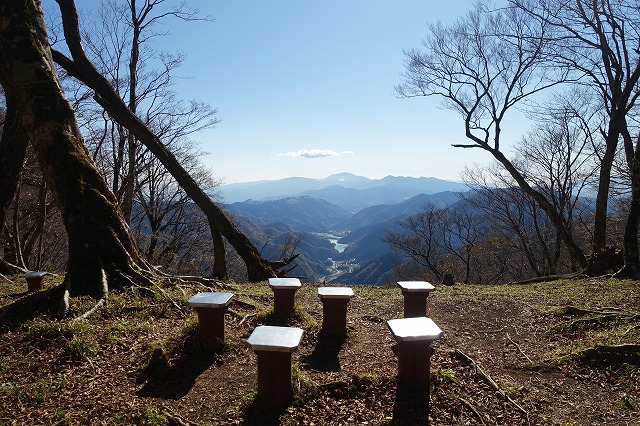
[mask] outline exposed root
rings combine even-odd
[[[167,420],[168,424],[172,426],[199,426],[199,424],[190,421],[185,419],[182,417],[174,413],[167,411],[163,411],[162,413]]]
[[[5,274],[14,275],[23,274],[21,273],[25,273],[28,271],[26,269],[8,262],[1,257],[0,258],[0,271]]]
[[[232,315],[240,319],[244,319],[244,316],[238,312],[234,310],[229,308],[228,310],[227,308],[227,312]]]
[[[244,316],[238,325],[239,326],[241,326],[248,318],[258,315],[254,313],[249,313]]]
[[[0,308],[0,325],[5,325],[11,328],[16,327],[26,320],[32,319],[41,314],[45,313],[50,314],[52,309],[64,294],[65,287],[64,283],[55,287],[32,293]]]
[[[626,358],[631,357],[638,361],[640,354],[640,344],[621,344],[619,345],[600,345],[580,351],[577,355],[587,359],[605,359],[610,360],[616,358]]]
[[[0,273],[0,278],[1,278],[6,281],[12,284],[13,284],[15,283],[4,275]]]
[[[69,310],[70,302],[71,277],[72,276],[68,275],[67,276],[61,285],[64,289],[63,293],[58,305],[58,315],[61,317],[65,317]]]
[[[234,287],[219,280],[211,278],[197,276],[181,275],[173,275],[162,272],[157,270],[152,273],[156,274],[172,283],[183,283],[196,282],[201,284],[208,288],[220,289],[227,290],[233,290]]]
[[[585,275],[585,271],[581,271],[579,272],[573,272],[568,274],[558,275],[552,275],[540,277],[537,277],[530,279],[509,283],[512,285],[535,284],[533,283],[550,282],[560,280],[571,279],[575,279],[581,276]]]
[[[84,320],[103,307],[107,305],[107,300],[106,298],[102,298],[98,300],[98,301],[91,309],[81,315],[76,317],[69,322],[71,323],[75,323]]]
[[[569,305],[562,309],[562,314],[570,316],[582,316],[591,315],[587,318],[581,318],[562,324],[570,329],[578,329],[587,326],[598,326],[605,322],[620,320],[627,321],[633,321],[640,318],[640,313],[634,312],[625,312],[618,308],[614,307],[590,308],[591,309],[580,308]]]
[[[602,315],[607,314],[615,314],[620,312],[621,310],[620,308],[612,307],[607,307],[587,309],[575,307],[577,306],[567,305],[562,310],[564,315],[575,316],[582,316],[590,314]]]
[[[258,305],[235,298],[234,297],[233,303],[236,304],[237,304],[246,308],[255,309],[259,309],[259,307]]]

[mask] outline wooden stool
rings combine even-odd
[[[318,287],[318,294],[323,305],[323,318],[322,331],[330,335],[337,336],[345,336],[347,332],[347,306],[354,293],[352,289],[347,287]]]
[[[442,336],[443,332],[430,318],[422,317],[395,319],[387,321],[388,326],[398,344],[398,378],[405,385],[411,388],[418,389],[426,389],[428,394],[430,378],[430,346],[432,342],[438,339]]]
[[[35,271],[31,271],[21,275],[26,280],[28,288],[28,292],[32,292],[40,290],[43,288],[43,282],[44,278],[47,274],[47,272]]]
[[[203,292],[195,295],[188,300],[189,305],[196,311],[198,318],[198,332],[200,339],[205,346],[214,351],[219,349],[224,345],[225,331],[225,324],[224,317],[228,306],[234,294],[230,293],[216,292]]]
[[[433,285],[427,282],[421,281],[400,281],[396,283],[402,290],[404,301],[404,318],[415,317],[422,317],[426,315],[427,300],[429,293],[435,289]]]
[[[265,405],[275,408],[284,408],[291,402],[293,394],[292,389],[292,378],[291,365],[292,353],[297,350],[300,341],[303,333],[302,329],[294,327],[260,326],[254,329],[247,342],[257,355],[258,365],[258,396],[264,401]]]
[[[274,293],[274,314],[279,317],[286,318],[293,313],[295,305],[295,292],[302,286],[298,278],[270,278],[268,281],[270,286]]]

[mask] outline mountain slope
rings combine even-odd
[[[347,231],[374,224],[385,222],[393,218],[402,218],[416,213],[422,210],[425,205],[429,203],[434,203],[444,206],[456,203],[461,199],[453,192],[443,192],[431,195],[425,194],[421,194],[399,203],[390,205],[378,205],[366,208],[358,212],[342,224],[340,230]]]
[[[310,197],[292,197],[271,201],[256,201],[252,200],[235,203],[225,206],[228,211],[236,216],[240,216],[257,225],[267,225],[277,222],[285,223],[296,231],[313,232],[327,232],[333,230],[351,216],[349,212],[326,201]]]

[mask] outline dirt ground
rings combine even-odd
[[[132,289],[112,296],[108,307],[79,322],[42,316],[6,324],[0,328],[0,425],[52,424],[297,425],[361,424],[372,425],[640,425],[640,360],[637,354],[586,357],[584,350],[599,345],[640,344],[640,283],[602,279],[546,283],[524,286],[464,286],[438,287],[428,299],[428,314],[444,332],[444,337],[432,345],[430,394],[409,390],[397,381],[397,347],[385,321],[403,316],[402,293],[394,287],[353,286],[356,295],[348,307],[348,336],[342,340],[321,335],[322,306],[317,295],[317,285],[305,284],[296,296],[296,313],[284,324],[271,316],[272,293],[266,283],[232,285],[235,296],[226,318],[226,345],[222,351],[211,354],[197,341],[197,319],[186,303],[187,298],[205,288],[199,284],[177,283],[149,298]],[[268,410],[257,397],[257,364],[254,352],[244,343],[255,327],[263,324],[296,326],[305,329],[300,347],[293,355],[294,400],[286,410]],[[6,305],[26,295],[16,276],[13,284],[0,284],[0,305]],[[75,300],[72,314],[78,315],[91,307],[93,300]],[[565,315],[567,305],[593,312],[585,317]]]

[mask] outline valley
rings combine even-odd
[[[397,229],[400,220],[418,212],[428,203],[450,205],[460,201],[457,192],[466,187],[459,183],[430,178],[388,177],[377,181],[344,173],[319,180],[297,178],[222,186],[221,192],[225,199],[250,198],[224,205],[229,213],[238,220],[241,228],[256,244],[264,245],[263,254],[270,258],[278,258],[283,244],[297,241],[295,252],[299,253],[295,275],[307,282],[342,282],[346,280],[353,284],[384,284],[394,265],[399,261],[384,240],[388,232]]]

